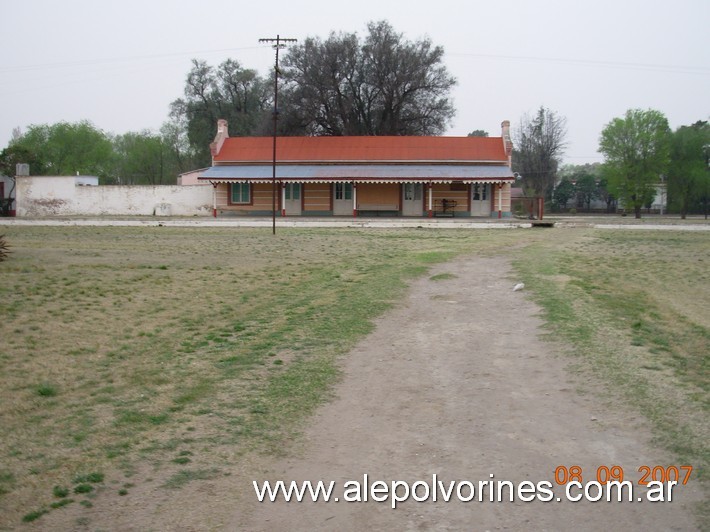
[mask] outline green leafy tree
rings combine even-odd
[[[560,170],[559,175],[564,179],[568,180],[574,186],[574,192],[572,196],[576,199],[576,206],[580,208],[585,208],[590,211],[592,202],[597,199],[603,199],[607,205],[607,211],[614,200],[606,189],[606,182],[603,176],[602,167],[601,163],[589,163],[581,165],[566,165]]]
[[[566,119],[541,106],[535,116],[531,118],[526,115],[521,118],[519,126],[514,136],[513,170],[522,175],[523,187],[537,195],[550,199],[555,184],[558,179],[558,170],[566,144]]]
[[[30,174],[35,175],[65,175],[72,174],[95,175],[105,179],[111,172],[113,152],[111,142],[106,134],[87,121],[75,123],[60,122],[52,125],[31,125],[26,133],[11,141],[9,148],[25,150],[33,156],[34,164],[30,163]]]
[[[444,132],[455,112],[449,93],[456,82],[443,63],[444,48],[432,44],[429,39],[408,41],[386,21],[368,23],[366,37],[361,42],[356,34],[332,33],[326,41],[310,36],[304,42],[289,48],[283,60],[283,97],[280,128],[284,134],[299,135],[436,135]]]
[[[477,129],[468,134],[469,137],[489,137],[489,133],[487,131],[483,130]]]
[[[116,169],[115,173],[118,184],[147,184],[156,185],[174,182],[174,176],[166,173],[166,148],[161,137],[148,131],[138,132],[131,132],[117,136],[113,140],[114,149],[116,157]]]
[[[703,208],[704,216],[707,221],[708,217],[708,204],[710,201],[710,175],[705,174],[706,176],[703,180],[703,182],[700,187],[700,201],[702,202]],[[705,156],[706,166],[706,170],[710,173],[710,144],[703,145],[703,151]]]
[[[606,212],[609,213],[614,212],[616,209],[617,200],[613,193],[609,190],[608,179],[604,175],[603,168],[600,168],[600,178],[598,188],[599,198],[605,202],[606,206]]]
[[[591,202],[599,197],[598,180],[593,174],[585,173],[579,177],[579,178],[576,182],[576,194],[579,205],[586,206],[587,211],[591,211]]]
[[[660,176],[667,171],[670,160],[670,129],[666,118],[660,111],[632,109],[626,112],[624,118],[615,118],[605,127],[601,134],[599,151],[605,156],[605,173],[608,178],[612,192],[622,201],[625,208],[633,208],[636,218],[641,218],[641,209],[651,195],[655,193],[655,185],[660,181]]]
[[[681,126],[673,133],[671,141],[671,161],[668,173],[668,191],[673,207],[677,208],[680,213],[682,219],[685,219],[694,201],[700,200],[707,189],[710,178],[710,173],[707,167],[704,146],[710,145],[710,126],[707,121],[699,121],[689,126]]]
[[[564,177],[555,188],[553,198],[555,204],[560,208],[565,209],[570,199],[572,199],[575,195],[575,186],[568,178]]]

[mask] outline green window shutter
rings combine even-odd
[[[246,204],[250,203],[250,183],[231,183],[231,202],[235,204]]]

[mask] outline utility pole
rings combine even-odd
[[[277,128],[278,102],[278,80],[279,70],[278,66],[279,58],[279,48],[285,48],[287,42],[296,42],[296,39],[288,38],[282,38],[278,34],[276,38],[265,38],[259,39],[259,42],[263,42],[276,43],[272,46],[275,50],[274,90],[273,134],[273,153],[272,176],[272,234],[276,234],[276,226],[275,222],[276,212],[276,150]]]

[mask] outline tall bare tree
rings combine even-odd
[[[326,41],[313,37],[289,49],[283,61],[284,94],[281,129],[288,134],[362,135],[436,135],[444,132],[454,114],[454,110],[449,93],[456,82],[443,64],[443,48],[434,45],[427,38],[412,43],[395,31],[388,22],[369,23],[367,37],[361,43],[356,34],[332,33]]]
[[[514,135],[513,169],[522,176],[523,187],[537,196],[541,196],[549,199],[557,180],[557,174],[566,145],[566,118],[559,115],[555,112],[541,106],[533,118],[528,115],[523,116]]]

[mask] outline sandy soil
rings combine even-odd
[[[343,359],[344,378],[336,388],[334,400],[323,406],[285,459],[259,460],[226,477],[192,482],[176,493],[156,487],[158,483],[145,483],[131,490],[131,496],[105,505],[98,501],[79,527],[73,512],[53,512],[36,523],[36,530],[246,530],[250,531],[311,530],[605,530],[696,530],[690,505],[704,496],[696,482],[674,489],[672,503],[606,503],[566,502],[561,488],[554,489],[561,502],[404,502],[393,511],[389,502],[258,503],[251,480],[334,480],[339,484],[334,495],[343,496],[343,483],[369,475],[370,480],[430,481],[435,473],[443,482],[460,481],[510,480],[553,481],[556,466],[579,465],[588,480],[593,480],[598,466],[622,465],[629,480],[637,481],[639,466],[674,463],[665,453],[649,445],[650,435],[643,422],[610,400],[593,381],[567,370],[561,346],[539,339],[542,323],[537,314],[539,309],[526,298],[525,291],[511,290],[516,281],[505,258],[468,258],[437,266],[429,275],[414,282],[407,298],[378,322],[376,330]],[[446,272],[456,277],[435,281],[429,276]]]

